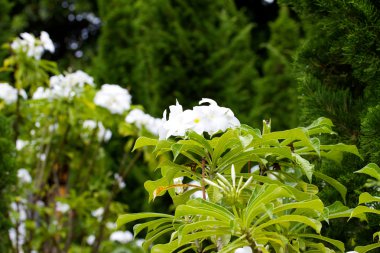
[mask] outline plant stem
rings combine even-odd
[[[205,158],[202,158],[202,195],[204,200],[206,200],[205,184],[205,179],[204,181],[205,177]]]

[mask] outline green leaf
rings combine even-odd
[[[158,213],[144,212],[146,213],[142,213],[124,214],[119,216],[116,222],[118,228],[119,228],[123,225],[132,221],[148,218],[159,218],[163,217],[165,218],[169,218],[173,219],[173,216],[165,214]]]
[[[293,202],[285,204],[283,204],[277,207],[273,210],[273,213],[281,212],[287,210],[295,208],[296,209],[300,209],[302,208],[307,209],[311,209],[315,210],[319,212],[322,212],[324,208],[323,202],[319,199],[314,199],[314,200],[298,202]]]
[[[187,134],[190,140],[193,140],[197,142],[203,146],[209,153],[212,153],[213,151],[213,149],[208,141],[201,135],[200,135],[193,131],[189,131],[188,134]]]
[[[311,234],[300,234],[297,236],[304,238],[311,238],[320,240],[325,241],[336,247],[342,252],[346,251],[345,250],[345,247],[343,242],[319,235]]]
[[[365,206],[356,206],[358,207],[354,208],[351,214],[350,219],[353,217],[358,217],[358,215],[366,213],[372,213],[379,214],[380,216],[380,210],[378,210]]]
[[[170,186],[168,185],[172,183],[170,181],[167,177],[163,177],[155,181],[153,181],[149,180],[144,183],[144,186],[145,188],[149,194],[149,201],[154,200],[155,197],[157,196],[161,196],[166,192],[165,190],[161,191],[160,190],[158,194],[157,191],[157,189],[161,187],[165,187]]]
[[[314,170],[314,165],[310,164],[310,162],[299,155],[294,153],[293,154],[295,161],[303,171],[310,183],[312,181],[312,177]]]
[[[323,180],[335,188],[340,194],[342,198],[344,203],[346,203],[346,200],[347,188],[342,184],[338,181],[333,178],[330,177],[322,173],[315,171],[314,174],[314,176]]]
[[[377,179],[379,182],[380,180],[380,169],[378,165],[374,163],[371,163],[367,165],[360,170],[359,170],[354,173],[361,173],[366,174]]]
[[[374,249],[379,248],[380,248],[380,242],[376,243],[364,246],[358,246],[354,248],[356,249],[353,249],[359,253],[365,253]]]
[[[198,230],[204,230],[221,229],[219,228],[228,229],[230,224],[219,220],[202,220],[200,221],[199,221],[188,224],[185,225],[178,234],[178,241],[181,242],[182,238],[192,232]]]
[[[380,197],[373,196],[367,192],[362,193],[359,197],[359,204],[374,202],[380,202]]]
[[[304,216],[298,215],[284,215],[269,221],[258,226],[254,228],[253,227],[253,231],[260,230],[269,226],[271,226],[277,224],[285,223],[290,222],[296,222],[305,224],[311,227],[319,234],[322,227],[322,225],[319,221]]]
[[[146,228],[148,228],[148,231],[153,230],[158,227],[166,223],[172,223],[174,219],[170,218],[162,218],[158,219],[146,222],[141,224],[137,224],[133,227],[134,235],[136,238],[140,232]]]
[[[348,145],[341,143],[337,143],[339,144],[329,145],[320,145],[320,149],[324,151],[335,151],[346,152],[351,153],[359,157],[363,160],[363,158],[360,154],[356,146],[354,145]]]
[[[146,146],[153,146],[157,145],[158,141],[157,139],[150,138],[142,136],[143,137],[139,137],[136,141],[136,142],[132,151],[134,151],[136,149]]]

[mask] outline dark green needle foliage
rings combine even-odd
[[[10,221],[8,217],[8,208],[10,200],[9,199],[10,187],[15,184],[16,180],[15,153],[14,146],[12,142],[12,138],[10,121],[2,115],[0,113],[0,200],[1,198],[0,205],[0,252],[8,252],[9,246],[8,231],[11,225]]]
[[[379,164],[379,149],[380,137],[379,133],[380,103],[380,2],[376,0],[354,0],[350,1],[332,0],[282,0],[281,2],[291,5],[301,19],[306,33],[306,41],[299,51],[295,63],[299,80],[301,119],[305,124],[322,115],[331,119],[336,126],[337,136],[330,137],[343,142],[358,145],[361,152],[364,157],[364,161],[345,155],[341,166],[331,163],[322,162],[321,171],[337,179],[348,187],[348,205],[353,206],[357,203],[355,189],[360,189],[365,180],[352,172],[361,168],[365,163],[372,162]],[[372,242],[372,234],[378,227],[378,221],[376,226],[371,227],[371,220],[368,225],[354,225],[347,223],[331,224],[331,228],[327,233],[345,237],[340,239],[349,243],[354,242],[360,245]],[[337,197],[333,190],[323,189],[322,196],[330,201],[334,201]],[[340,233],[338,227],[345,233]]]
[[[166,0],[149,1],[141,0],[99,0],[100,17],[104,20],[99,43],[99,56],[96,60],[94,72],[100,83],[108,82],[116,83],[130,88],[135,102],[144,105],[147,111],[157,116],[161,116],[163,110],[170,104],[174,104],[176,97],[186,108],[202,97],[212,98],[224,106],[229,107],[235,112],[242,121],[247,121],[249,113],[252,108],[254,97],[254,82],[257,76],[254,66],[255,56],[251,48],[251,30],[252,26],[242,12],[236,10],[233,1],[212,1],[196,0],[192,1]]]

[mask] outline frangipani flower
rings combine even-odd
[[[18,90],[7,83],[0,83],[0,99],[4,100],[5,104],[11,104],[16,102],[17,100],[18,94],[25,99],[27,98],[27,95],[25,91],[21,89],[18,93]]]
[[[127,89],[125,89],[115,84],[104,84],[101,88],[96,94],[94,99],[94,103],[99,106],[107,109],[113,114],[122,114],[130,108],[131,98],[132,98]]]
[[[99,142],[103,142],[101,141],[107,142],[111,139],[112,135],[112,132],[108,129],[105,128],[101,122],[99,122],[92,120],[85,120],[83,123],[83,128],[86,129],[93,131],[94,130],[97,128],[97,137]],[[87,137],[87,134],[85,133],[82,134],[86,137]]]
[[[27,184],[32,182],[32,178],[30,174],[29,175],[29,171],[23,168],[22,168],[17,171],[17,176],[19,180],[22,184]]]
[[[42,55],[43,54],[45,50],[51,52],[52,54],[55,50],[55,49],[54,45],[48,33],[44,31],[42,31],[39,39],[37,38],[33,35],[25,32],[20,34],[21,38],[17,38],[11,43],[11,47],[13,51],[21,51],[25,53],[29,57],[37,59],[35,60],[40,60]]]
[[[160,129],[162,124],[162,119],[155,118],[150,115],[145,113],[140,109],[132,109],[128,114],[125,119],[126,122],[132,124],[136,125],[137,128],[141,129],[144,127],[150,132],[155,135],[158,135]]]
[[[133,234],[129,231],[124,231],[126,232],[120,231],[114,231],[110,236],[110,240],[112,241],[116,241],[122,243],[127,243],[133,240]]]
[[[216,102],[211,99],[204,98],[199,102],[200,106],[196,106],[191,110],[184,110],[177,100],[176,104],[169,107],[170,112],[168,120],[165,110],[163,117],[163,124],[159,134],[159,139],[167,139],[171,136],[179,136],[181,137],[185,136],[186,132],[190,130],[194,131],[199,134],[203,134],[205,132],[212,135],[220,131],[225,131],[229,128],[235,128],[240,126],[240,122],[234,115],[232,111],[228,108],[218,106]],[[207,103],[210,105],[202,105]]]
[[[244,247],[236,249],[234,253],[251,253],[253,252],[251,247],[247,246],[244,246]]]

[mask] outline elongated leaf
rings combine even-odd
[[[366,213],[370,213],[379,214],[380,216],[380,210],[378,210],[365,206],[358,206],[352,211],[351,216],[350,218],[354,217],[358,217],[358,215]]]
[[[272,225],[284,223],[289,222],[295,222],[305,224],[311,227],[319,234],[322,227],[322,225],[319,221],[304,216],[298,215],[284,215],[269,221],[258,226],[254,228],[253,227],[253,231],[261,230],[262,229]]]
[[[345,247],[343,242],[333,239],[319,235],[311,234],[300,234],[297,236],[304,238],[311,238],[316,239],[327,242],[339,249],[341,252],[345,252]]]
[[[161,196],[166,192],[165,189],[172,183],[167,177],[163,177],[155,181],[153,181],[149,180],[144,183],[144,186],[147,191],[149,194],[149,201],[154,200],[157,196]]]
[[[182,238],[192,232],[198,230],[210,230],[222,228],[224,229],[228,229],[229,227],[229,223],[217,220],[202,220],[200,221],[188,224],[186,224],[178,234],[178,239],[180,243],[182,239]]]
[[[314,200],[299,202],[293,202],[285,204],[283,204],[277,207],[273,210],[273,213],[281,212],[287,210],[294,209],[299,209],[303,208],[306,209],[310,209],[315,210],[319,212],[322,212],[324,208],[323,202],[319,199],[314,199]]]
[[[299,155],[294,153],[293,154],[295,161],[303,171],[310,183],[312,180],[312,176],[314,172],[314,165],[310,164],[310,162]]]
[[[359,204],[374,202],[380,202],[380,197],[373,196],[367,192],[362,193],[359,197]]]
[[[158,229],[151,231],[148,234],[142,245],[145,251],[148,251],[149,247],[153,244],[152,243],[165,234],[174,230],[173,226],[172,225],[169,225],[165,226],[160,228],[162,229]]]
[[[199,143],[210,153],[214,152],[213,151],[213,149],[208,141],[201,135],[200,135],[193,131],[189,131],[191,132],[188,132],[188,138],[189,136],[190,140],[193,140]]]
[[[344,203],[346,203],[346,200],[347,188],[342,184],[338,181],[322,173],[316,171],[312,174],[314,174],[314,176],[323,180],[335,188],[340,194],[342,198]]]
[[[158,140],[156,139],[146,137],[142,136],[143,137],[139,137],[136,141],[134,147],[132,151],[134,151],[136,149],[146,146],[155,146],[158,142]]]
[[[363,160],[363,158],[360,154],[356,146],[354,145],[348,145],[341,143],[337,143],[339,144],[329,145],[320,145],[320,149],[326,151],[335,151],[346,152],[351,153],[359,157]]]
[[[222,230],[205,230],[207,231],[202,231],[191,234],[190,234],[182,239],[181,243],[180,244],[178,240],[174,240],[166,244],[158,244],[153,246],[151,250],[151,253],[164,253],[173,252],[180,247],[185,245],[196,240],[197,239],[203,239],[208,238],[211,236],[215,236],[222,235],[226,234],[226,232]]]
[[[170,223],[174,221],[173,220],[172,218],[162,218],[158,219],[146,222],[141,224],[136,224],[133,228],[135,238],[142,230],[143,230],[147,228],[148,230],[148,231],[160,226],[166,223]]]
[[[142,213],[124,214],[119,216],[116,222],[118,228],[125,224],[136,220],[148,218],[159,218],[163,217],[165,218],[169,218],[173,219],[174,217],[170,215],[158,213],[144,212],[146,213]]]
[[[371,163],[367,165],[360,170],[359,170],[354,173],[361,173],[366,174],[377,179],[379,182],[380,180],[380,169],[378,165],[374,163]]]
[[[365,253],[377,248],[380,248],[380,242],[376,243],[364,246],[359,246],[355,247],[355,249],[354,250],[359,253]]]

